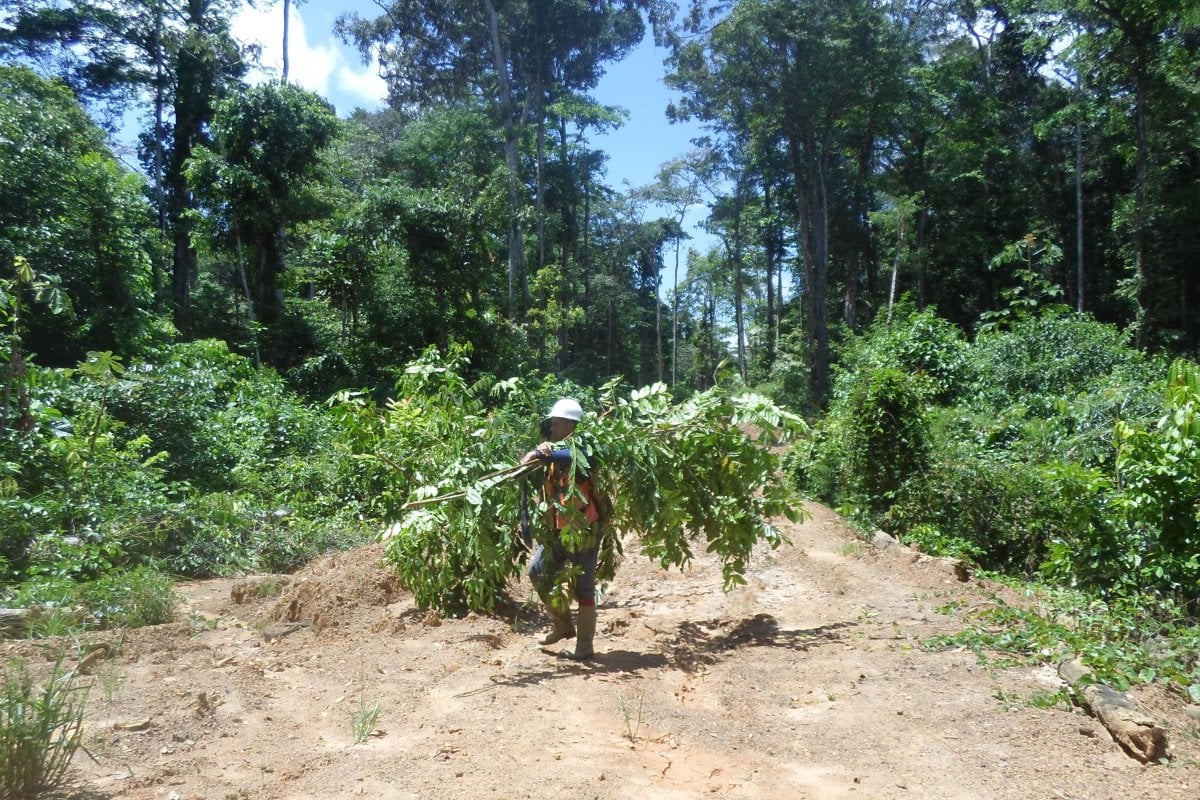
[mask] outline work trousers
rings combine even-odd
[[[603,532],[603,525],[598,522],[592,525],[591,530],[593,542],[587,549],[574,552],[569,551],[562,543],[558,536],[553,536],[550,547],[539,543],[532,560],[529,570],[530,579],[536,589],[546,597],[553,591],[555,577],[568,564],[578,567],[580,571],[575,580],[575,597],[581,606],[595,605],[595,599],[597,560]]]

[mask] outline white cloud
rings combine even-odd
[[[325,41],[314,44],[310,42],[300,10],[292,7],[289,29],[289,80],[330,100],[344,114],[356,107],[377,108],[383,105],[386,97],[386,85],[371,66],[353,62],[347,56],[347,50],[327,31]],[[235,38],[246,44],[258,44],[262,46],[261,67],[252,72],[250,79],[259,83],[282,74],[282,7],[277,5],[269,9],[244,8],[232,20],[231,29]]]

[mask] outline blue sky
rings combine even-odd
[[[690,140],[701,132],[695,124],[670,124],[664,112],[673,96],[662,83],[666,51],[656,48],[649,37],[623,61],[609,65],[606,74],[592,95],[599,103],[625,107],[630,114],[627,124],[612,132],[591,136],[592,145],[609,153],[607,183],[618,189],[652,183],[662,162],[684,155],[691,147]],[[333,20],[343,12],[354,11],[364,16],[376,16],[380,7],[372,0],[309,0],[296,8],[293,2],[289,35],[289,79],[327,98],[343,117],[358,107],[373,110],[383,107],[386,90],[373,65],[364,65],[357,51],[341,43],[332,33]],[[233,21],[234,36],[246,43],[258,41],[263,46],[262,63],[268,74],[278,74],[282,67],[282,2],[276,2],[269,7],[243,10]],[[696,246],[709,246],[714,240],[695,227],[706,212],[704,208],[695,208],[687,218]]]

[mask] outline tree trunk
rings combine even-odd
[[[0,608],[0,638],[24,638],[27,634],[31,615],[29,609],[19,608]]]
[[[1135,194],[1133,218],[1133,236],[1138,323],[1136,327],[1135,346],[1142,350],[1147,346],[1149,321],[1148,307],[1147,250],[1145,230],[1147,214],[1148,146],[1146,111],[1147,80],[1144,59],[1139,55],[1135,68]]]
[[[765,253],[766,317],[765,356],[764,363],[768,370],[772,367],[775,359],[776,348],[775,335],[775,310],[773,280],[775,259],[775,246],[774,223],[772,213],[770,187],[770,179],[764,176],[763,192],[764,214],[766,220]]]
[[[738,207],[735,211],[733,249],[731,255],[732,262],[735,318],[736,352],[740,377],[745,382],[747,375],[747,361],[745,341],[744,304],[743,298],[744,290],[744,282],[742,258],[740,191],[739,187]]]
[[[204,134],[209,102],[213,93],[211,67],[207,60],[207,54],[195,46],[182,46],[176,54],[176,91],[173,99],[174,121],[171,156],[166,181],[169,192],[169,220],[173,235],[172,300],[177,326],[186,331],[186,314],[190,298],[190,290],[196,273],[198,257],[191,241],[190,213],[197,207],[183,172],[196,144]],[[186,4],[184,23],[190,35],[199,36],[203,29],[208,6],[198,0],[189,0]]]
[[[928,215],[927,208],[923,206],[917,211],[916,228],[916,260],[917,282],[917,304],[918,310],[924,310],[926,304],[927,290],[926,264],[927,250],[927,229]]]
[[[702,364],[697,377],[698,389],[702,391],[712,386],[715,379],[715,369],[717,362],[716,328],[715,321],[715,289],[713,277],[711,271],[705,283],[705,294],[702,318],[703,338],[701,344]]]
[[[562,309],[567,310],[573,305],[570,288],[570,269],[576,249],[578,232],[577,205],[564,200],[561,206],[561,215],[563,222],[563,229],[560,246],[560,301]],[[574,175],[570,157],[565,120],[560,117],[558,126],[560,158],[565,174],[569,176]],[[568,325],[561,325],[559,331],[558,365],[560,369],[568,359],[570,339]]]
[[[609,374],[613,374],[614,349],[615,327],[614,301],[610,298],[607,304],[607,342],[606,365]]]
[[[891,322],[892,309],[895,301],[898,278],[898,273],[902,256],[905,238],[905,227],[906,215],[901,207],[898,217],[896,250],[891,273],[887,307],[887,320]]]
[[[282,43],[282,68],[281,83],[285,85],[288,83],[289,71],[289,34],[290,0],[283,0],[282,6],[283,16]]]
[[[856,314],[858,299],[858,289],[857,280],[861,270],[861,254],[855,254],[854,256],[846,258],[846,264],[845,285],[843,295],[843,320],[851,331],[856,330],[857,326]]]
[[[192,143],[191,120],[190,116],[177,101],[170,173],[169,220],[171,227],[173,246],[172,269],[172,300],[177,326],[186,330],[186,326],[182,322],[188,306],[191,280],[195,271],[196,257],[191,240],[191,224],[188,213],[192,204],[183,172],[184,165],[191,156]]]
[[[864,279],[867,296],[873,303],[879,295],[878,288],[878,268],[869,216],[874,200],[869,181],[874,171],[874,141],[873,124],[869,123],[862,136],[858,154],[858,172],[855,190],[856,208],[856,222],[858,229],[859,251],[859,273]],[[857,288],[854,293],[856,307],[858,295]],[[851,313],[856,318],[856,308]],[[874,116],[874,108],[872,108],[872,121]]]
[[[186,324],[183,318],[189,305],[191,280],[196,270],[195,264],[196,260],[191,243],[191,226],[183,213],[186,209],[186,201],[177,201],[173,222],[172,300],[174,308],[177,326],[186,329]]]
[[[781,339],[782,319],[784,312],[783,277],[783,264],[781,259],[777,272],[776,280],[777,284],[778,313],[776,316],[776,321],[774,337],[777,347]],[[777,232],[780,237],[778,241],[780,248],[780,253],[782,256],[782,243],[781,232]]]
[[[155,75],[154,121],[154,181],[155,203],[160,241],[165,241],[168,227],[168,220],[163,181],[165,128],[164,123],[164,112],[166,99],[162,39],[163,23],[162,0],[158,0],[154,7],[154,22],[155,26],[153,43]],[[156,313],[161,310],[162,277],[160,259],[156,257],[152,261],[152,279],[153,307]]]
[[[658,382],[663,382],[664,378],[664,365],[662,341],[662,318],[661,311],[662,305],[660,299],[659,292],[660,280],[655,280],[654,285],[654,290],[652,298],[655,306],[655,331],[656,373]]]
[[[1082,93],[1077,84],[1077,114],[1075,124],[1075,184],[1076,238],[1076,311],[1081,314],[1084,310],[1084,255],[1083,156],[1082,109]]]
[[[493,64],[496,70],[500,93],[500,112],[502,120],[506,164],[509,172],[508,188],[509,210],[510,215],[508,231],[508,310],[511,318],[516,319],[523,314],[526,305],[525,290],[527,279],[525,273],[523,237],[519,221],[520,196],[519,139],[508,71],[507,58],[500,38],[498,17],[493,0],[484,0],[492,47]],[[522,291],[518,301],[518,290]]]
[[[545,265],[545,144],[545,107],[540,75],[534,90],[535,97],[536,131],[536,211],[537,267],[540,271]]]
[[[254,363],[256,368],[261,367],[261,357],[258,340],[258,335],[255,324],[256,318],[252,296],[247,280],[244,261],[243,246],[240,229],[235,216],[234,221],[234,227],[238,272],[247,306],[247,315],[254,345]]]
[[[590,190],[591,185],[590,176],[590,169],[585,163],[583,182],[583,197],[582,246],[580,264],[584,279],[584,291],[583,304],[586,309],[590,306],[590,279],[592,270],[590,236],[590,221],[591,217]]]
[[[678,331],[678,279],[681,241],[677,239],[676,243],[672,298],[672,354],[671,385],[673,389],[677,381]],[[682,226],[682,214],[680,220]]]
[[[818,405],[822,404],[828,393],[829,348],[826,303],[828,275],[828,207],[823,166],[819,157],[814,154],[814,137],[806,131],[807,147],[802,148],[799,134],[789,134],[789,154],[796,183],[797,199],[797,224],[805,270],[806,332],[812,359],[812,381],[813,399]]]

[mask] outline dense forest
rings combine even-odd
[[[387,79],[388,108],[339,118],[328,101],[278,76],[249,84],[256,51],[233,38],[228,22],[243,0],[9,0],[0,4],[0,344],[0,574],[12,605],[83,603],[112,625],[155,618],[131,599],[172,576],[292,568],[315,553],[374,535],[421,485],[462,481],[467,457],[477,466],[513,458],[537,436],[537,413],[565,391],[596,409],[606,396],[656,383],[678,403],[702,393],[753,390],[810,421],[786,460],[796,490],[834,505],[855,523],[1002,574],[1054,584],[1138,619],[1179,622],[1194,654],[1157,673],[1200,697],[1194,621],[1200,608],[1200,374],[1192,363],[1200,338],[1195,262],[1200,226],[1200,7],[1182,0],[915,1],[733,0],[678,6],[666,0],[385,0],[377,17],[342,16],[335,31]],[[604,71],[651,33],[666,53],[666,82],[680,97],[664,114],[701,123],[705,132],[633,189],[606,185],[606,157],[588,138],[622,122],[622,112],[590,97]],[[131,118],[140,126],[137,170],[114,157],[111,135]],[[700,205],[715,247],[693,248],[682,220]]]

